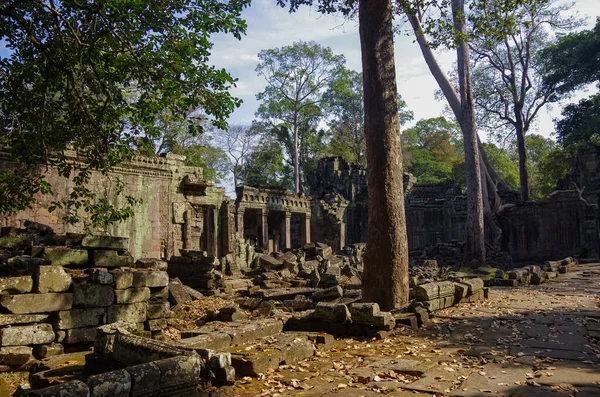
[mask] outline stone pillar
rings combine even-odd
[[[238,208],[237,215],[237,232],[240,238],[244,239],[244,219],[245,209],[243,208]]]
[[[263,209],[262,212],[262,245],[264,252],[268,252],[269,247],[269,243],[268,222],[268,213],[266,209]]]
[[[186,249],[192,249],[192,217],[191,210],[187,209],[184,213],[183,236],[183,248]]]
[[[285,213],[285,249],[289,251],[292,247],[291,246],[291,216],[292,216],[291,212],[287,211]]]
[[[215,207],[210,210],[212,215],[211,233],[209,237],[212,241],[212,247],[211,254],[215,256],[215,257],[219,257],[218,253],[219,241],[219,210]]]
[[[342,250],[344,248],[345,244],[345,240],[346,226],[344,222],[342,222],[344,221],[340,222],[339,241],[339,245],[338,249]]]
[[[311,216],[310,214],[306,214],[305,217],[305,244],[307,244],[311,242],[311,233],[310,229],[311,221]]]

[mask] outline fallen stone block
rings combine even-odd
[[[312,299],[307,297],[303,295],[298,295],[292,300],[286,300],[283,302],[283,306],[294,311],[300,311],[309,310],[314,308],[316,303]]]
[[[350,313],[346,305],[334,303],[324,302],[319,302],[316,306],[314,316],[317,319],[329,322],[342,322],[349,321],[351,317]]]
[[[546,281],[547,277],[546,276],[546,272],[542,270],[539,270],[539,271],[532,273],[530,283],[534,285],[539,285]]]
[[[559,271],[561,265],[560,261],[545,261],[544,264],[543,269],[546,271],[555,272]]]
[[[33,278],[30,276],[18,276],[14,277],[4,277],[0,278],[0,295],[19,294],[28,293],[32,291],[33,287]]]
[[[128,333],[117,331],[114,336],[112,347],[112,353],[115,360],[122,364],[127,366],[132,365],[136,365],[148,362],[181,356],[195,355],[193,350],[182,346],[163,342],[147,338],[141,337]]]
[[[508,278],[511,279],[517,280],[521,280],[524,275],[524,273],[522,269],[515,269],[508,272]]]
[[[22,365],[33,359],[32,348],[27,346],[5,346],[0,349],[0,364],[1,364],[13,367],[21,366]]]
[[[445,297],[453,296],[455,293],[454,287],[455,289],[454,283],[450,281],[443,281],[437,283],[440,298]],[[462,282],[467,283],[468,280],[465,280]],[[483,288],[483,283],[482,281],[481,288]]]
[[[75,380],[41,389],[35,390],[29,390],[23,395],[27,397],[61,397],[65,396],[72,397],[90,397],[90,391],[87,384],[81,381]]]
[[[135,263],[135,268],[142,269],[148,269],[160,271],[167,271],[168,267],[168,263],[164,261],[158,259],[148,258],[140,258]]]
[[[104,269],[92,268],[84,270],[86,271],[84,272],[90,276],[90,281],[94,283],[105,285],[112,285],[114,282],[114,278],[113,274]]]
[[[54,325],[58,329],[68,329],[88,327],[92,327],[97,326],[106,322],[106,308],[88,308],[86,309],[74,309],[66,311],[61,311],[56,314]]]
[[[167,327],[167,323],[166,319],[154,319],[150,320],[145,321],[145,329],[152,331],[159,331],[166,328]]]
[[[93,262],[95,267],[115,268],[118,267],[129,267],[133,265],[133,257],[128,253],[121,255],[119,255],[118,251],[98,250],[93,250]]]
[[[493,285],[498,286],[512,287],[516,287],[519,285],[519,281],[516,279],[493,279],[492,282]]]
[[[428,325],[430,321],[429,313],[427,309],[421,306],[419,307],[415,307],[412,309],[416,316],[418,327],[422,327]]]
[[[165,318],[170,315],[170,306],[168,302],[148,302],[147,307],[147,319],[156,319]]]
[[[146,319],[146,303],[141,302],[137,303],[125,305],[114,305],[110,306],[107,310],[107,317],[108,323],[120,322],[131,323],[143,323]]]
[[[213,369],[224,368],[228,367],[232,365],[231,354],[232,353],[227,352],[223,352],[221,353],[217,353],[211,356],[209,360],[209,366]]]
[[[71,266],[76,267],[88,267],[89,262],[88,250],[82,249],[75,249],[60,247],[44,247],[43,250],[42,258],[50,261],[54,265],[69,267]]]
[[[58,292],[64,292],[70,289],[72,278],[69,274],[67,274],[62,266],[54,265],[49,266],[40,266],[37,270],[35,277],[35,283],[37,287],[37,291],[41,293]]]
[[[439,297],[439,289],[437,283],[427,283],[425,284],[417,285],[414,290],[415,292],[415,298],[420,301],[429,301],[435,299]]]
[[[422,301],[423,304],[426,309],[430,312],[436,311],[445,308],[445,298],[435,298],[437,299],[433,299],[426,301]]]
[[[126,289],[132,287],[133,283],[133,273],[129,270],[116,269],[109,271],[113,276],[115,289]]]
[[[124,369],[118,370],[90,376],[87,381],[91,396],[98,397],[129,397],[132,385],[130,374]]]
[[[83,248],[101,249],[106,250],[124,251],[128,250],[129,246],[129,239],[123,237],[101,236],[92,236],[88,235],[83,238],[82,245]]]
[[[265,270],[275,270],[280,268],[283,264],[283,262],[267,254],[263,254],[259,256],[259,266],[263,268]]]
[[[134,271],[133,274],[133,287],[139,288],[142,287],[164,287],[168,286],[169,282],[169,277],[166,271]]]
[[[470,295],[484,288],[484,281],[480,278],[473,278],[469,279],[463,279],[462,284],[468,285],[468,289],[467,294]]]
[[[191,301],[192,299],[185,287],[180,281],[176,280],[169,281],[169,300],[173,306],[186,303]]]
[[[418,329],[419,327],[419,323],[417,315],[413,313],[396,313],[392,315],[394,319],[396,324],[400,324],[408,326],[414,329]]]
[[[557,276],[558,275],[557,272],[553,271],[550,271],[546,273],[547,278],[550,280],[555,279]]]
[[[73,306],[76,308],[99,307],[104,307],[112,305],[115,300],[115,296],[113,288],[111,286],[92,283],[85,279],[81,279],[79,280],[73,280]]]
[[[460,300],[468,295],[469,287],[467,284],[463,284],[459,282],[455,282],[455,295],[456,299]]]
[[[245,312],[241,311],[239,307],[235,306],[227,307],[222,308],[218,311],[217,318],[220,321],[230,322],[233,321],[244,321],[248,319],[248,317]]]
[[[215,385],[220,386],[233,384],[235,381],[235,376],[236,374],[234,366],[227,366],[229,367],[213,369],[215,377],[214,376]],[[221,390],[221,388],[217,390]]]
[[[182,339],[177,343],[186,347],[195,349],[196,351],[201,350],[220,350],[231,346],[231,338],[229,334],[223,333],[206,333],[195,336],[183,339]]]
[[[379,305],[376,303],[354,303],[350,305],[350,311],[351,317],[353,322],[365,323],[369,323],[373,318],[381,313]]]
[[[168,286],[164,287],[150,288],[151,298],[151,300],[165,300],[165,301],[169,299],[169,290]]]
[[[341,286],[337,285],[332,287],[315,291],[312,295],[312,300],[315,301],[329,300],[338,299],[343,297],[343,290]]]
[[[118,304],[129,304],[148,301],[151,295],[150,293],[150,289],[146,287],[140,288],[131,288],[120,290],[115,290],[116,302]]]
[[[326,260],[330,258],[331,257],[333,252],[332,248],[328,245],[323,243],[317,243],[319,242],[315,243],[316,248],[315,253],[320,256],[324,259]]]
[[[0,329],[0,346],[18,346],[35,345],[48,344],[54,342],[55,336],[51,324],[33,324],[35,325],[17,326],[11,326]]]
[[[9,311],[14,314],[46,313],[72,309],[73,301],[73,295],[70,293],[47,293],[45,294],[34,294],[12,295],[7,295],[0,297],[0,305]]]
[[[174,395],[191,395],[195,392],[201,375],[202,367],[202,361],[199,355],[195,355],[182,356],[156,361],[155,364],[159,367],[161,374],[159,385],[159,395],[163,396]]]

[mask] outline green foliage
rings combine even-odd
[[[600,140],[600,132],[598,128],[600,124],[600,94],[596,94],[588,98],[583,99],[577,104],[570,104],[565,107],[562,112],[562,118],[559,120],[555,120],[555,126],[559,143],[566,147],[584,145],[591,143],[598,143]]]
[[[227,92],[235,80],[225,71],[208,65],[211,46],[210,35],[219,32],[232,34],[239,38],[246,26],[240,15],[250,0],[221,1],[217,0],[166,0],[158,4],[104,0],[89,2],[60,1],[56,2],[11,0],[0,5],[0,38],[5,42],[10,54],[0,59],[0,150],[9,152],[15,161],[33,174],[30,179],[39,185],[43,180],[43,174],[36,174],[36,164],[45,164],[56,167],[62,176],[80,175],[71,199],[66,205],[74,210],[67,213],[76,214],[78,206],[91,212],[92,223],[109,223],[128,214],[115,208],[115,213],[86,187],[92,169],[106,173],[118,163],[132,156],[139,136],[158,138],[161,134],[160,113],[169,113],[174,119],[183,120],[194,109],[201,108],[213,118],[214,124],[224,128],[226,118],[239,103]],[[15,192],[14,184],[0,191],[9,193],[9,197],[0,197],[1,203],[13,197],[11,205],[3,206],[3,210],[13,211],[26,204],[34,189],[25,186],[21,192]],[[74,221],[77,215],[70,215],[69,221]],[[79,161],[71,161],[75,153]],[[48,190],[40,184],[40,192]]]
[[[507,184],[511,189],[516,190],[519,188],[519,170],[516,162],[509,152],[500,148],[492,143],[483,143],[484,150],[492,167]]]
[[[538,159],[536,163],[537,178],[536,179],[536,192],[532,188],[532,193],[536,193],[538,198],[543,198],[548,196],[551,192],[555,190],[557,183],[560,179],[564,178],[570,169],[570,160],[573,156],[573,152],[558,145],[556,145],[551,148]]]
[[[221,148],[213,146],[207,143],[201,144],[192,144],[186,147],[181,147],[174,149],[172,153],[184,155],[186,156],[185,164],[190,166],[201,167],[203,168],[203,176],[204,178],[218,183],[227,178],[230,167],[229,160],[225,151]]]
[[[285,164],[284,154],[280,145],[274,141],[263,141],[249,156],[244,166],[246,174],[246,185],[258,187],[258,186],[288,189],[293,189],[293,170]]]
[[[462,182],[455,172],[460,169],[459,165],[464,163],[462,151],[461,129],[455,124],[449,122],[443,117],[428,119],[419,120],[414,127],[409,128],[402,132],[402,138],[404,161],[407,171],[413,174],[417,179],[418,183],[436,183],[450,179],[460,184]]]
[[[591,30],[585,30],[577,33],[573,33],[560,37],[557,42],[545,48],[541,53],[539,59],[544,65],[544,84],[548,86],[556,86],[558,91],[562,93],[568,93],[582,87],[599,79],[600,63],[600,18],[597,19],[595,27]]]

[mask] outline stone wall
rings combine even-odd
[[[141,204],[135,206],[133,216],[121,223],[117,223],[102,229],[93,230],[94,233],[129,238],[129,250],[134,258],[150,257],[168,259],[182,248],[193,249],[203,249],[214,254],[224,255],[232,249],[234,238],[231,227],[233,206],[224,195],[224,190],[203,179],[201,168],[184,166],[185,157],[169,154],[165,157],[153,156],[138,156],[119,165],[108,176],[98,172],[93,172],[89,187],[101,197],[108,198],[113,205],[125,205],[125,195],[141,200]],[[11,226],[22,227],[27,219],[51,226],[58,234],[83,233],[83,224],[67,225],[62,219],[65,213],[59,209],[53,212],[47,211],[52,201],[66,201],[72,189],[73,178],[63,178],[51,167],[46,173],[46,179],[52,185],[53,195],[38,195],[32,207],[12,215],[0,217],[0,226]],[[7,155],[0,153],[0,168],[15,167]],[[119,179],[125,187],[121,195],[116,194]],[[84,219],[85,213],[79,214]]]
[[[166,263],[159,260],[138,260],[134,265],[132,256],[125,251],[128,245],[127,239],[86,236],[76,239],[77,249],[37,245],[30,249],[35,256],[15,254],[19,251],[1,257],[0,265],[0,365],[18,368],[34,356],[40,359],[64,352],[64,346],[92,343],[96,339],[96,327],[105,324],[119,322],[134,324],[138,333],[148,337],[161,338],[170,308],[168,301],[169,293],[168,287],[169,279],[166,270]],[[40,238],[61,238],[55,235],[49,234]],[[15,241],[3,238],[0,243],[8,241]]]

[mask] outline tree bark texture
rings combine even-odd
[[[521,109],[515,106],[516,124],[516,133],[519,162],[520,191],[520,196],[523,201],[529,201],[528,176],[527,157],[527,153],[525,139],[525,130],[521,113]]]
[[[466,42],[466,26],[464,22],[464,0],[452,0],[452,8],[455,31],[458,36],[457,45],[457,60],[460,94],[461,112],[460,125],[463,133],[466,169],[467,199],[467,218],[465,230],[466,236],[465,260],[476,259],[480,265],[485,264],[485,245],[484,222],[483,194],[478,141],[474,111],[474,102],[471,77],[469,48]]]
[[[409,288],[408,283],[408,244],[406,232],[403,191],[402,153],[401,151],[394,56],[391,0],[359,0],[359,31],[360,35],[363,71],[365,128],[367,160],[368,204],[368,236],[364,262],[362,299],[366,302],[377,302],[384,311],[403,306],[408,303]]]
[[[295,185],[295,193],[300,194],[302,189],[301,188],[300,182],[299,147],[299,134],[298,117],[296,112],[294,115],[293,131],[294,137],[294,163]]]

